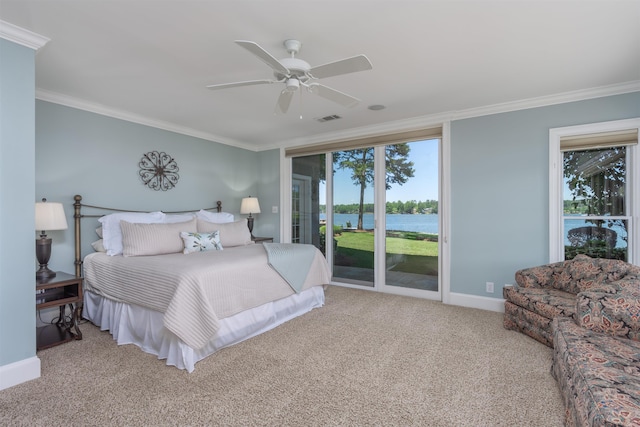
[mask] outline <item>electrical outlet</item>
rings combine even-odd
[[[272,213],[276,214],[277,212],[278,214],[278,206],[272,206]]]
[[[494,293],[494,283],[492,282],[486,282],[486,292],[489,293]]]

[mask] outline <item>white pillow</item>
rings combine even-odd
[[[195,217],[191,220],[186,222],[174,223],[156,223],[146,224],[121,221],[121,225],[123,238],[123,256],[135,256],[158,255],[182,252],[184,247],[180,234],[183,231],[196,232],[196,221]]]
[[[213,250],[223,250],[223,246],[221,244],[218,230],[211,233],[203,233],[181,232],[180,235],[184,243],[184,248],[183,253],[187,254],[195,252],[199,252]]]
[[[230,223],[217,224],[197,219],[197,229],[199,233],[219,231],[220,241],[223,247],[228,247],[241,246],[254,243],[251,239],[251,235],[247,226],[247,220],[245,219]]]
[[[142,213],[132,212],[124,212],[106,215],[98,219],[102,226],[103,244],[107,254],[112,256],[122,254],[123,248],[120,221],[123,220],[133,223],[160,223],[164,219],[165,214],[161,212]]]
[[[186,214],[164,214],[166,215],[162,222],[165,223],[175,223],[186,222],[191,220],[195,218],[195,213],[190,213]]]
[[[205,210],[201,210],[196,213],[196,215],[198,218],[208,222],[220,224],[221,223],[227,223],[234,222],[234,215],[230,213],[220,212],[210,212]]]

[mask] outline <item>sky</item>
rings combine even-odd
[[[391,189],[387,191],[386,197],[387,201],[404,201],[414,200],[418,201],[433,200],[438,200],[438,140],[429,140],[409,143],[410,147],[409,160],[414,162],[414,177],[409,178],[404,185],[393,184]],[[334,183],[336,190],[334,194],[334,204],[350,204],[359,202],[359,187],[352,183],[350,170],[338,170],[334,176]],[[368,187],[365,192],[365,203],[373,203],[373,187]],[[320,203],[324,205],[326,201],[324,184],[321,184],[320,193]]]

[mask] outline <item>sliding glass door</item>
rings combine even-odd
[[[292,243],[313,243],[324,253],[332,268],[333,282],[350,286],[372,288],[386,292],[440,299],[439,212],[440,138],[336,151],[292,158],[291,219]]]
[[[372,287],[374,286],[374,253],[375,249],[374,204],[374,147],[332,153],[333,187],[333,229],[334,233],[333,270],[334,281]]]
[[[386,147],[385,166],[387,177],[387,183],[384,195],[385,199],[384,223],[385,227],[385,263],[384,286],[387,291],[397,293],[414,293],[408,290],[439,292],[439,223],[438,208],[439,140],[428,140],[395,145]]]

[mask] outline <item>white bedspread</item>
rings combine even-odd
[[[199,349],[214,337],[220,326],[219,320],[251,308],[292,295],[294,291],[289,285],[268,263],[266,252],[262,245],[249,245],[241,247],[226,248],[222,251],[212,251],[189,254],[174,254],[138,257],[108,256],[103,253],[89,254],[84,261],[85,287],[95,293],[116,301],[131,303],[164,313],[163,320],[164,326],[193,348]],[[330,283],[330,272],[327,262],[318,250],[316,256],[310,268],[302,289]]]

